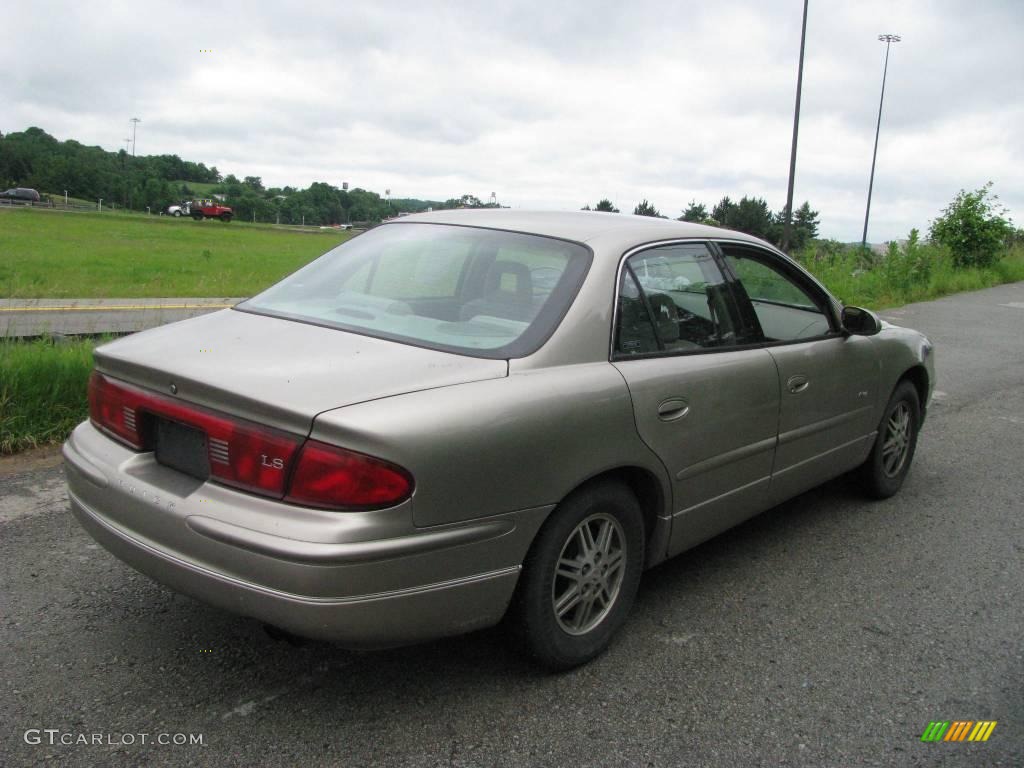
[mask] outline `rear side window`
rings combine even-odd
[[[592,259],[590,250],[579,244],[552,238],[471,227],[416,223],[383,225],[345,243],[237,308],[443,350],[494,358],[520,357],[534,352],[555,329],[578,291]]]
[[[656,352],[660,349],[654,325],[641,292],[631,271],[624,268],[620,281],[618,307],[618,320],[616,336],[616,351],[623,355],[631,355]]]
[[[615,352],[618,358],[655,352],[673,354],[731,347],[742,341],[737,332],[741,327],[731,292],[707,245],[686,243],[656,247],[637,253],[627,259],[620,279]]]

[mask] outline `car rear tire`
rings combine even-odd
[[[528,654],[552,670],[569,669],[589,661],[605,650],[615,633],[625,622],[635,597],[643,568],[644,548],[644,527],[642,511],[634,494],[620,483],[606,480],[592,483],[574,492],[559,505],[542,527],[527,556],[516,595],[512,619]]]
[[[180,217],[182,216],[182,212],[179,210],[175,211],[174,211],[172,215],[175,217]]]
[[[196,212],[198,213],[194,213],[190,214],[195,221],[199,221],[203,220],[204,216],[201,212]]]
[[[921,417],[919,396],[912,382],[904,380],[898,384],[885,408],[872,451],[860,471],[862,482],[866,492],[874,498],[882,499],[890,497],[899,491],[908,472],[915,452]]]

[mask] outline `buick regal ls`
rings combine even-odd
[[[935,378],[931,343],[919,333],[882,322],[868,310],[842,305],[799,265],[765,243],[737,232],[659,219],[596,213],[536,213],[498,210],[431,212],[380,226],[339,246],[263,293],[230,309],[136,334],[99,347],[89,390],[90,418],[68,438],[64,454],[73,515],[98,542],[138,570],[182,593],[303,636],[331,639],[349,647],[384,647],[455,634],[507,621],[531,654],[548,667],[568,668],[598,655],[626,620],[644,570],[840,473],[854,472],[867,493],[882,498],[896,493],[908,472]]]

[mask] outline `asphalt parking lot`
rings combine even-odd
[[[170,592],[116,561],[81,531],[66,509],[58,467],[6,472],[0,485],[0,765],[198,765],[707,766],[1024,765],[1024,290],[1020,283],[882,313],[928,333],[936,345],[939,380],[912,472],[900,495],[885,502],[868,502],[844,479],[805,494],[646,574],[631,621],[608,653],[584,668],[561,675],[542,674],[510,649],[500,628],[423,646],[372,653],[352,653],[320,642],[297,646],[269,638],[257,622],[226,614]],[[921,743],[921,733],[932,720],[998,720],[986,743]],[[177,733],[202,744],[173,744]]]

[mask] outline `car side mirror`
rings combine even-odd
[[[847,306],[842,309],[841,316],[841,322],[843,330],[851,335],[869,336],[877,334],[881,329],[881,322],[877,315],[866,309],[853,306]]]

